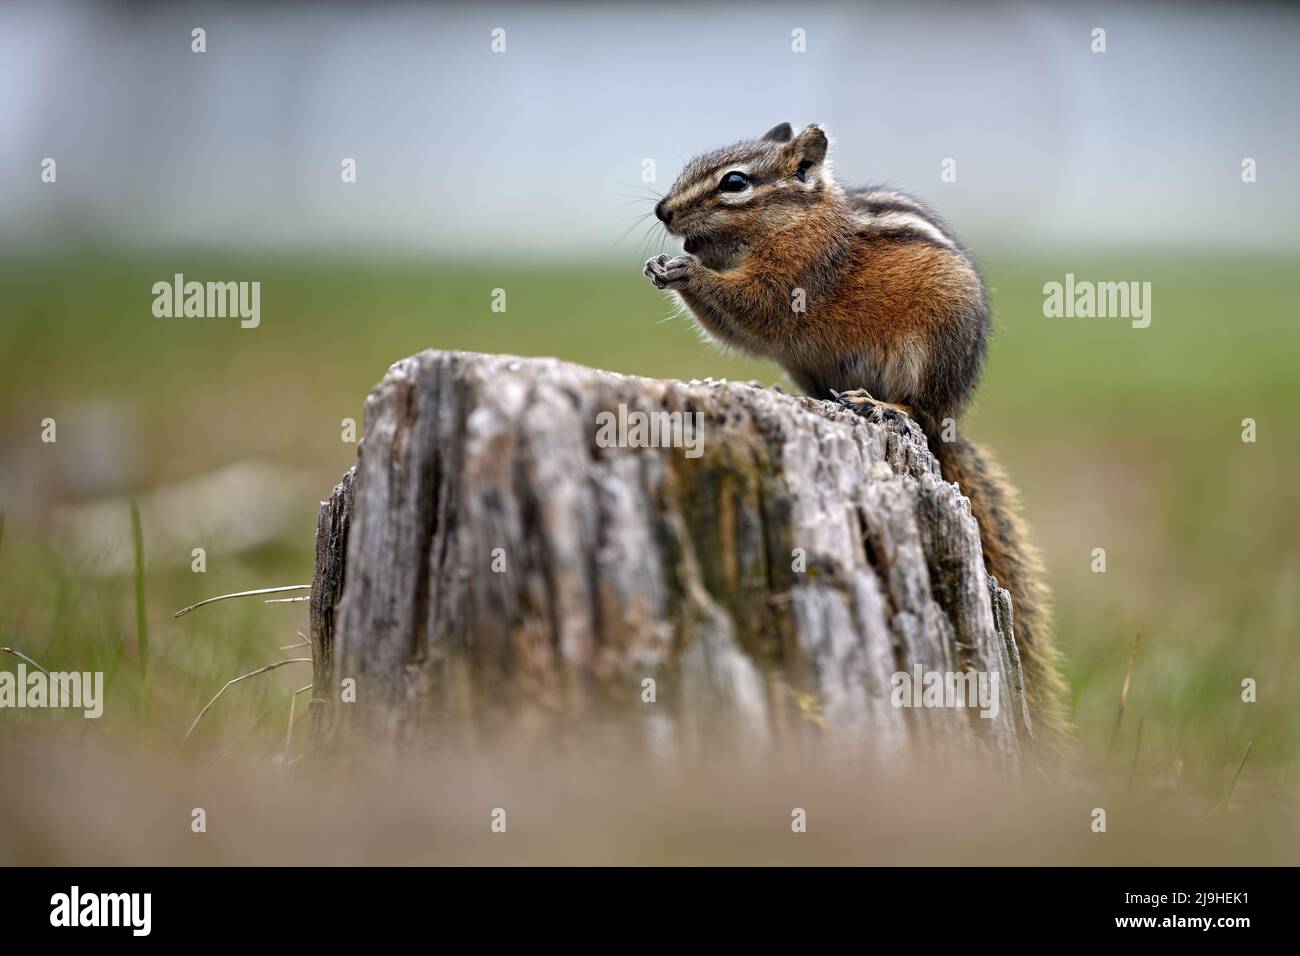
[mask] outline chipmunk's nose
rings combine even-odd
[[[673,215],[672,211],[666,208],[667,199],[663,198],[657,204],[655,208],[655,214],[662,222],[666,224],[671,222]]]

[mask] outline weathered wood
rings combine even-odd
[[[976,523],[956,487],[942,480],[922,432],[911,422],[872,423],[836,405],[743,383],[661,381],[602,372],[554,360],[428,351],[396,363],[369,397],[358,464],[322,506],[311,627],[317,665],[313,733],[319,746],[348,726],[394,741],[418,738],[448,743],[583,731],[672,753],[711,745],[764,749],[833,745],[838,752],[898,752],[924,733],[927,752],[989,752],[1013,758],[1028,737],[1008,596],[984,572]],[[972,709],[906,710],[891,704],[891,676],[916,666],[926,671],[980,671],[999,676],[999,713],[983,720]],[[600,412],[630,411],[695,413],[700,457],[679,448],[602,447]],[[356,680],[357,703],[339,702],[344,678]],[[643,700],[646,679],[654,680],[655,702]]]
[[[315,568],[309,606],[310,643],[313,662],[313,687],[309,709],[310,737],[318,745],[325,736],[324,722],[332,694],[333,652],[335,641],[336,608],[342,592],[353,497],[354,468],[349,470],[327,499],[321,502],[315,546]]]

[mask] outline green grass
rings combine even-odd
[[[136,618],[137,651],[140,659],[140,668],[147,706],[149,646],[145,589],[144,550],[140,514],[136,504],[133,501],[130,505],[130,514],[132,537],[133,569],[133,577]]]
[[[216,593],[309,580],[317,502],[355,458],[355,447],[339,441],[339,420],[362,417],[363,398],[393,360],[427,347],[548,355],[631,373],[678,377],[781,378],[774,366],[716,352],[643,280],[636,262],[564,267],[522,263],[372,262],[216,258],[192,252],[118,255],[92,249],[73,255],[0,262],[7,316],[0,326],[0,433],[8,438],[0,488],[11,489],[0,586],[0,637],[53,668],[105,669],[110,706],[99,728],[68,720],[66,732],[176,741],[224,681],[279,658],[305,624],[305,606],[228,601],[173,621],[172,611]],[[1226,253],[1173,255],[1131,250],[1086,256],[988,257],[984,265],[997,309],[997,332],[979,399],[964,428],[993,446],[1023,495],[1049,567],[1082,742],[1099,762],[1107,746],[1134,632],[1145,634],[1114,762],[1127,765],[1142,718],[1141,778],[1179,773],[1213,793],[1226,792],[1248,741],[1255,743],[1237,791],[1295,786],[1300,747],[1297,573],[1300,557],[1292,516],[1300,509],[1295,411],[1300,405],[1300,334],[1292,315],[1291,262]],[[59,503],[113,495],[132,496],[247,458],[307,471],[310,488],[280,539],[240,553],[210,554],[208,574],[134,544],[137,573],[103,576],[72,562],[47,533],[47,519]],[[283,741],[291,693],[303,680],[286,668],[233,686],[199,727],[194,743],[272,755]],[[235,320],[155,319],[150,286],[178,271],[193,277],[262,281],[262,327],[244,331]],[[1083,278],[1152,281],[1152,327],[1138,331],[1122,320],[1044,319],[1042,285],[1070,273]],[[125,423],[111,446],[127,462],[97,479],[79,451],[94,438],[78,425],[104,406]],[[42,446],[38,423],[48,415],[59,420],[59,442]],[[1248,416],[1258,423],[1258,442],[1242,444],[1240,422]],[[1107,573],[1091,572],[1092,548],[1107,549]],[[1258,703],[1241,702],[1241,681],[1258,681]],[[31,715],[5,715],[0,726],[32,729]],[[492,289],[507,290],[507,312],[491,312]]]

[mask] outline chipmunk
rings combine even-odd
[[[700,326],[715,341],[779,363],[801,390],[875,416],[907,414],[921,426],[947,480],[954,482],[969,499],[979,527],[987,571],[1011,594],[1015,635],[1022,659],[1028,703],[1036,736],[1058,746],[1069,735],[1065,686],[1050,629],[1050,612],[1040,559],[1017,512],[1017,495],[989,453],[948,429],[966,406],[980,376],[991,326],[984,283],[967,250],[936,215],[915,199],[887,188],[844,188],[830,175],[827,134],[815,123],[796,133],[784,122],[758,138],[707,152],[690,161],[654,211],[669,233],[683,238],[685,255],[652,257],[643,269],[657,287],[677,294]]]

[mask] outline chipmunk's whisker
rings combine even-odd
[[[652,195],[657,199],[662,198],[663,194],[660,192],[644,184],[628,183],[620,183],[620,185],[626,188],[640,189]]]
[[[615,243],[616,246],[620,244],[652,214],[646,213],[636,217],[631,217],[634,221],[626,229]]]
[[[649,224],[641,240],[638,244],[638,257],[647,256],[654,246],[656,237],[656,230],[663,226],[656,217]]]

